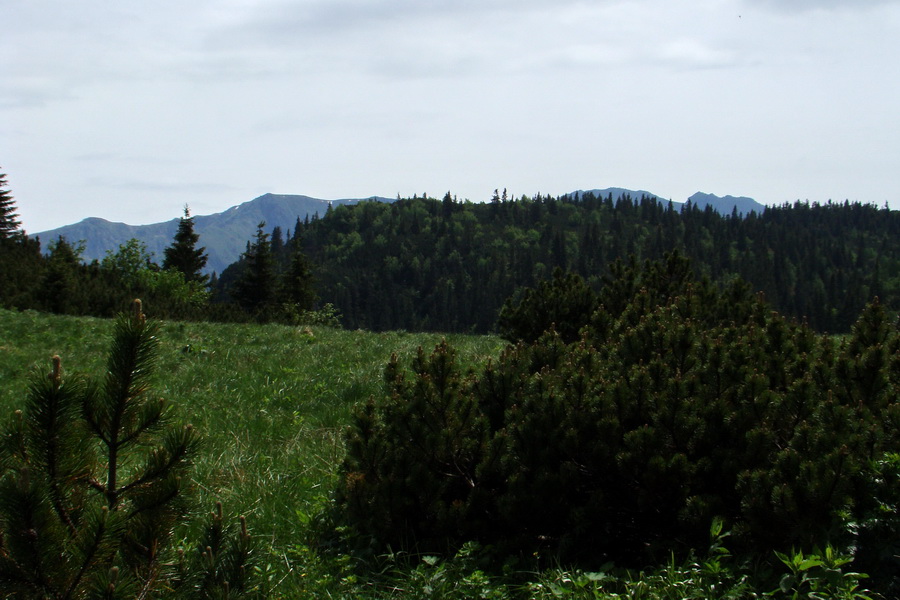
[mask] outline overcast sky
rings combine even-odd
[[[679,202],[696,192],[750,196],[761,202],[855,200],[900,208],[900,0],[243,0],[141,1],[0,0],[0,172],[5,172],[26,230],[34,233],[96,216],[135,225],[177,218],[187,203],[195,214],[212,214],[265,193],[302,194],[326,199],[423,194],[481,201],[503,187],[516,196],[618,186],[649,191]]]

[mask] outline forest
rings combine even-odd
[[[277,231],[271,238],[277,262],[284,265],[298,245],[310,264],[318,298],[339,310],[344,327],[383,330],[488,332],[494,330],[499,310],[507,299],[551,276],[555,269],[578,274],[598,290],[616,259],[655,260],[675,249],[690,259],[698,272],[721,285],[741,277],[782,313],[807,322],[817,331],[847,332],[865,303],[877,295],[888,310],[897,310],[900,285],[900,213],[857,203],[795,204],[768,208],[761,214],[725,215],[688,206],[681,212],[652,198],[543,197],[507,199],[504,192],[489,203],[458,202],[447,193],[442,200],[415,197],[388,204],[372,202],[336,207],[321,218],[299,222],[285,243]],[[243,260],[225,270],[215,283],[216,297],[224,300],[244,267]]]
[[[0,392],[7,414],[0,433],[0,589],[13,598],[148,597],[251,598],[319,596],[390,598],[891,598],[900,594],[900,448],[897,212],[856,203],[788,204],[743,216],[687,207],[680,213],[652,198],[507,198],[503,192],[484,204],[423,197],[336,207],[285,232],[259,224],[240,261],[208,280],[202,273],[205,257],[187,208],[161,266],[134,239],[88,265],[79,260],[78,241],[53,240],[46,258],[21,229],[5,181],[0,187],[0,332],[4,332],[0,369],[16,388]],[[68,374],[59,354],[24,373],[18,347],[65,348],[98,372]],[[199,429],[177,415],[179,399],[200,422]],[[75,322],[49,313],[111,317]],[[34,342],[39,330],[61,342]],[[105,366],[99,348],[110,338]]]
[[[325,215],[298,219],[293,231],[267,230],[263,222],[248,237],[246,251],[235,264],[208,279],[202,272],[206,257],[188,210],[161,266],[134,240],[109,251],[106,258],[86,264],[80,260],[78,240],[48,240],[44,255],[39,244],[13,228],[3,236],[1,306],[110,317],[131,297],[141,296],[160,316],[203,320],[291,322],[325,309],[324,317],[351,329],[488,333],[496,330],[497,318],[504,303],[552,276],[556,269],[581,276],[593,290],[599,290],[616,260],[657,260],[674,249],[689,259],[698,273],[721,287],[741,278],[777,310],[822,332],[846,333],[866,303],[877,296],[888,312],[900,309],[900,212],[858,203],[796,203],[766,208],[762,213],[722,215],[707,206],[703,211],[687,203],[682,211],[651,197],[541,196],[509,198],[504,189],[486,203],[459,201],[448,192],[441,200],[422,196],[386,203],[371,201],[329,208]]]

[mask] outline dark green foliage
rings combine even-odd
[[[381,541],[408,548],[433,547],[447,539],[474,536],[480,525],[484,499],[475,494],[476,470],[487,452],[488,436],[487,424],[477,409],[476,398],[462,392],[462,380],[453,349],[443,341],[429,357],[420,347],[410,375],[404,374],[395,355],[384,372],[389,398],[378,406],[371,400],[357,411],[348,444],[350,449],[344,464],[344,481],[341,498],[352,521],[363,523]]]
[[[71,243],[61,237],[49,244],[49,253],[44,262],[44,269],[39,282],[36,305],[40,309],[59,314],[95,314],[106,316],[112,315],[115,306],[121,306],[122,292],[114,273],[101,269],[99,264],[84,265],[81,261],[81,245]]]
[[[188,207],[184,207],[184,217],[180,219],[178,228],[172,244],[164,250],[164,260],[162,265],[163,269],[173,269],[182,273],[188,282],[197,282],[204,285],[208,282],[208,276],[202,273],[208,259],[204,247],[196,248],[200,237],[194,230],[194,223]]]
[[[121,305],[136,296],[142,297],[157,315],[170,318],[195,318],[206,315],[208,295],[205,290],[206,276],[200,273],[206,259],[202,249],[194,249],[198,237],[193,232],[193,222],[186,210],[173,246],[166,251],[169,270],[162,271],[152,263],[144,245],[133,239],[119,247],[117,252],[109,251],[102,264],[96,261],[86,265],[82,261],[83,242],[72,243],[62,238],[50,242],[47,256],[41,256],[40,240],[28,238],[18,227],[11,196],[3,187],[6,181],[0,175],[0,306],[23,309],[31,308],[64,314],[92,315],[111,317]]]
[[[331,302],[317,308],[318,296],[316,292],[314,269],[307,257],[299,234],[284,242],[280,228],[274,228],[271,236],[264,231],[265,223],[259,223],[254,243],[248,243],[246,252],[242,255],[241,260],[227,268],[211,287],[214,293],[214,302],[209,313],[210,318],[218,320],[245,320],[249,318],[262,322],[279,322],[289,324],[340,326],[339,314]],[[239,308],[229,308],[229,298],[235,301]]]
[[[311,266],[299,242],[295,239],[287,267],[281,275],[281,284],[278,291],[281,302],[289,305],[299,311],[312,311],[317,300],[312,273]]]
[[[225,522],[221,503],[217,503],[215,511],[211,513],[200,540],[196,548],[189,552],[180,550],[176,567],[178,574],[176,578],[183,598],[195,600],[213,600],[246,597],[251,591],[252,572],[250,568],[251,538],[247,530],[246,521],[242,515],[237,524],[230,527]]]
[[[18,235],[8,238],[0,238],[0,306],[15,308],[34,307],[37,288],[41,278],[41,273],[44,267],[44,260],[40,253],[40,244],[38,240],[31,239],[24,235]]]
[[[535,341],[546,331],[553,327],[567,343],[579,339],[579,329],[587,323],[597,304],[596,294],[579,275],[572,273],[565,274],[558,268],[554,271],[552,281],[540,283],[537,290],[526,289],[520,302],[514,304],[510,299],[501,310],[498,322],[498,328],[501,335],[511,341],[523,340],[530,343]]]
[[[0,239],[7,239],[12,238],[23,233],[21,230],[21,224],[17,219],[16,207],[11,193],[9,189],[5,174],[0,173]]]
[[[847,332],[867,301],[878,294],[889,313],[900,310],[900,213],[859,204],[795,204],[767,208],[744,218],[688,207],[682,212],[653,198],[598,198],[588,194],[558,198],[538,195],[513,199],[498,192],[492,203],[456,202],[449,193],[442,200],[418,197],[388,203],[368,202],[332,208],[323,218],[297,224],[303,250],[314,268],[318,296],[341,311],[345,328],[491,332],[504,302],[523,288],[535,288],[557,268],[579,275],[591,289],[599,292],[605,280],[620,279],[610,266],[634,254],[638,266],[674,250],[692,261],[698,272],[721,286],[741,277],[753,292],[761,292],[779,312],[808,322],[816,331]],[[235,281],[231,273],[222,273],[223,289]],[[287,254],[296,243],[297,234],[284,248]],[[615,315],[621,307],[607,307]],[[278,260],[287,265],[286,254]]]
[[[274,259],[268,234],[264,232],[265,223],[261,222],[258,226],[254,243],[248,243],[247,250],[242,257],[243,261],[242,269],[238,279],[235,283],[232,293],[233,297],[243,309],[254,315],[262,315],[266,309],[271,309],[276,299],[277,284]]]
[[[27,238],[17,217],[15,204],[11,193],[7,188],[6,176],[0,172],[0,306],[21,308],[31,306],[34,300],[35,284],[42,268],[42,262],[40,254],[40,242]]]
[[[475,375],[463,376],[444,358],[452,353],[442,346],[430,361],[418,359],[410,376],[402,375],[394,362],[389,367],[389,398],[367,404],[351,431],[340,501],[350,522],[361,532],[392,544],[429,541],[431,551],[469,539],[526,550],[549,550],[567,559],[602,558],[638,565],[667,556],[670,551],[702,547],[711,521],[722,518],[732,530],[737,550],[764,555],[771,549],[824,547],[826,542],[851,544],[855,534],[847,527],[873,510],[874,464],[898,448],[896,415],[898,335],[877,304],[869,307],[842,346],[776,314],[738,282],[722,290],[692,275],[686,260],[674,253],[657,262],[612,266],[615,277],[600,290],[594,314],[571,325],[582,336],[571,343],[552,330],[532,344],[520,342]],[[542,291],[556,294],[564,280],[558,277]]]
[[[63,377],[60,358],[55,356],[51,374],[34,377],[25,407],[16,413],[2,439],[3,449],[0,465],[0,586],[9,598],[141,598],[182,583],[173,570],[175,555],[172,533],[189,513],[185,495],[191,461],[199,442],[193,427],[173,424],[171,407],[153,394],[150,384],[158,342],[156,325],[146,321],[137,300],[133,312],[117,319],[104,379],[98,381]],[[248,541],[244,530],[239,542],[244,549]],[[242,566],[247,560],[247,551],[238,558]]]

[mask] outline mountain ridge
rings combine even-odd
[[[723,196],[697,191],[687,199],[692,205],[704,210],[708,205],[724,216],[731,215],[735,208],[739,216],[745,216],[753,212],[761,213],[765,209],[764,205],[749,197],[728,195]],[[629,196],[634,200],[639,200],[643,196],[656,199],[662,204],[672,203],[675,208],[682,211],[687,202],[667,200],[665,196],[643,190],[631,190],[623,188],[613,187],[601,189],[580,190],[567,194],[571,197],[579,198],[585,194],[591,193],[598,197],[605,197],[612,196],[614,201],[624,196]]]
[[[390,198],[376,196],[354,199],[325,200],[302,195],[276,194],[268,193],[212,215],[193,215],[195,232],[200,236],[199,246],[204,247],[209,258],[205,272],[219,272],[237,260],[254,234],[258,223],[265,221],[267,232],[276,227],[292,232],[297,219],[311,218],[316,214],[324,215],[330,205],[354,204],[365,201],[393,202]],[[41,238],[43,249],[47,252],[47,244],[61,236],[71,242],[84,241],[83,260],[101,260],[109,250],[116,250],[120,245],[133,238],[143,242],[156,261],[161,263],[165,247],[171,245],[180,219],[145,225],[132,225],[108,221],[99,217],[88,217],[77,223],[31,235]]]
[[[193,216],[195,232],[200,235],[199,245],[205,248],[209,258],[205,271],[221,273],[224,268],[238,259],[253,235],[259,222],[265,221],[267,232],[278,226],[284,231],[292,231],[297,219],[311,218],[316,214],[324,215],[329,206],[354,204],[367,201],[394,202],[392,198],[373,196],[364,198],[328,200],[301,195],[267,193],[218,213]],[[143,242],[156,261],[161,262],[165,248],[171,244],[178,227],[179,219],[144,225],[133,225],[108,221],[99,217],[87,217],[80,222],[31,235],[41,238],[46,253],[48,243],[61,236],[71,242],[84,241],[83,259],[87,261],[100,260],[110,251],[133,238]],[[752,209],[760,213],[765,207],[750,198],[729,196],[720,197],[698,191],[688,199],[695,207],[704,208],[709,205],[722,214],[729,215],[735,208],[740,215],[748,214]],[[565,195],[577,198],[589,193],[599,197],[611,196],[616,200],[627,195],[638,201],[642,196],[655,197],[662,203],[670,202],[663,196],[642,190],[611,187],[610,188],[575,191]],[[686,203],[672,201],[673,206],[681,210]]]

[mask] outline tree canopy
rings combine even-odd
[[[8,187],[7,179],[5,174],[0,173],[0,238],[10,238],[18,233],[22,233],[21,228],[21,224],[17,218],[18,216],[12,194]]]
[[[324,217],[298,223],[295,234],[275,262],[283,269],[291,248],[299,243],[312,268],[318,298],[337,307],[347,328],[486,332],[494,330],[500,310],[508,299],[519,300],[523,291],[551,278],[556,267],[581,278],[596,293],[615,277],[611,270],[617,260],[657,260],[674,249],[691,260],[699,274],[722,286],[739,276],[783,314],[807,322],[818,331],[847,332],[866,303],[877,295],[888,311],[900,310],[900,212],[857,203],[785,204],[743,217],[687,206],[682,212],[654,198],[598,198],[590,194],[558,198],[539,195],[513,199],[498,192],[495,201],[483,204],[457,201],[448,193],[441,200],[421,197],[334,207]],[[232,285],[242,262],[226,269],[218,280],[222,290]]]
[[[172,244],[164,250],[164,260],[162,265],[163,269],[173,269],[182,273],[187,281],[200,283],[204,285],[208,282],[209,276],[203,273],[203,269],[206,265],[208,258],[204,247],[196,248],[200,237],[194,230],[194,222],[187,205],[184,209],[184,215],[179,221],[179,225]]]

